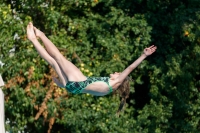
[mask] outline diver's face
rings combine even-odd
[[[110,78],[113,79],[115,79],[122,73],[116,72],[112,74],[110,74]]]

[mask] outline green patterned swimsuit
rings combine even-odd
[[[109,84],[109,77],[86,77],[88,78],[84,81],[76,82],[72,81],[68,81],[65,87],[68,91],[74,94],[80,94],[84,88],[85,89],[89,84],[96,82],[100,82],[98,81],[105,82],[109,87],[109,92],[110,94],[113,90],[111,86]]]

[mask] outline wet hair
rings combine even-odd
[[[128,97],[129,99],[130,89],[130,81],[133,81],[128,77],[126,77],[126,78],[118,88],[117,87],[116,93],[118,93],[118,95],[119,95],[121,99],[119,107],[116,113],[116,114],[118,117],[120,113],[125,107],[126,101]]]

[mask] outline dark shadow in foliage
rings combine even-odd
[[[130,100],[133,99],[135,100],[135,104],[133,105],[132,105],[136,110],[138,109],[142,109],[145,105],[149,103],[150,99],[149,94],[149,78],[146,76],[142,76],[141,80],[145,83],[141,84],[135,84],[134,89],[135,87],[135,91],[134,95],[132,92],[130,95],[130,97],[127,102],[128,103],[131,105]]]
[[[166,66],[165,61],[172,62],[172,58],[178,55],[182,55],[180,63],[180,71],[185,73],[184,74],[180,74],[177,72],[176,78],[168,78],[166,77],[164,82],[168,83],[164,89],[159,90],[160,94],[167,97],[169,101],[173,101],[173,114],[169,121],[171,128],[168,129],[168,133],[169,132],[183,131],[183,125],[187,125],[184,130],[187,130],[193,132],[195,132],[199,129],[195,129],[194,126],[188,123],[187,119],[191,119],[191,115],[188,114],[189,111],[193,112],[190,104],[194,104],[197,98],[197,94],[194,93],[191,98],[192,91],[190,83],[194,82],[194,77],[197,82],[198,80],[198,74],[194,72],[195,67],[195,60],[191,52],[194,48],[195,45],[190,45],[192,44],[183,33],[182,28],[184,24],[189,23],[187,24],[193,23],[193,20],[198,20],[196,13],[200,11],[199,8],[199,2],[196,0],[189,1],[185,0],[186,1],[171,1],[169,5],[169,3],[163,3],[158,7],[153,7],[153,2],[151,7],[147,1],[146,5],[149,12],[145,14],[147,20],[149,24],[153,27],[152,34],[152,43],[159,47],[157,51],[159,56],[160,57],[155,57],[155,60],[159,58],[163,60],[163,64],[159,63],[154,63],[158,67],[162,66],[162,71],[163,75],[167,74],[170,68],[167,68],[170,66]],[[190,67],[187,67],[186,64],[187,63],[191,64]],[[170,87],[176,87],[175,91]],[[200,70],[196,66],[196,71]],[[185,62],[189,60],[191,62]]]

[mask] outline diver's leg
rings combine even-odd
[[[46,37],[44,33],[39,30],[35,27],[34,28],[36,36],[40,38],[44,44],[45,48],[46,46],[47,51],[55,60],[59,65],[63,72],[65,73],[69,80],[76,81],[82,81],[86,79],[86,78],[82,73],[74,64],[69,61],[64,57],[53,43]]]
[[[40,56],[44,59],[54,68],[58,75],[60,79],[63,86],[65,86],[67,81],[67,77],[65,76],[57,63],[47,52],[40,44],[35,35],[32,23],[29,23],[27,27],[27,36],[28,38],[33,44]]]

